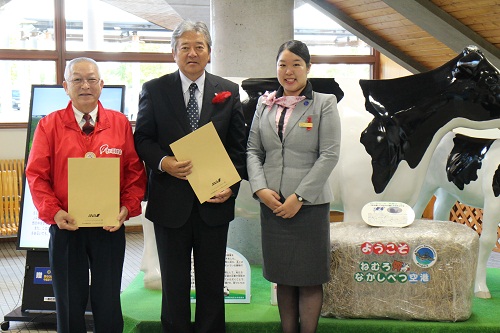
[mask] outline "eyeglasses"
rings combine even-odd
[[[97,85],[100,81],[100,79],[96,78],[83,79],[81,78],[76,78],[68,81],[74,85],[79,86],[83,86],[85,82],[87,82],[89,86],[93,86]]]

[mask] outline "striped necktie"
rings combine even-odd
[[[92,119],[90,115],[91,114],[84,114],[83,118],[86,122],[85,123],[82,127],[82,131],[87,135],[88,135],[93,132],[94,128],[90,121]]]

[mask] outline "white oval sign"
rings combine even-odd
[[[405,227],[413,223],[415,216],[413,209],[407,204],[400,202],[375,201],[366,204],[363,208],[361,213],[363,219],[368,225],[380,227]]]

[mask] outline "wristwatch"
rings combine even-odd
[[[301,202],[303,202],[303,198],[297,194],[295,193],[296,196],[298,201]]]

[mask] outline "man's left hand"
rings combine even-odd
[[[226,189],[220,192],[213,197],[206,201],[206,202],[213,203],[222,203],[229,199],[233,193],[232,190],[229,188]]]

